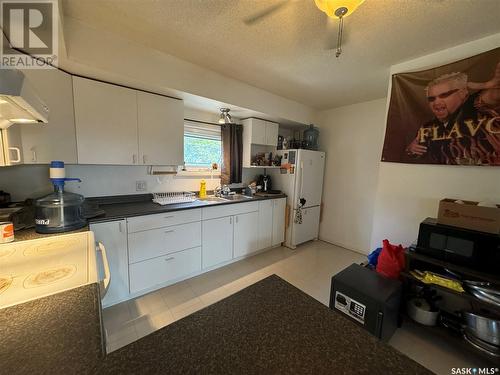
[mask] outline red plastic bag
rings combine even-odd
[[[405,261],[404,248],[400,245],[395,246],[395,245],[390,244],[387,239],[383,241],[383,248],[379,256],[376,271],[386,277],[393,279],[399,279],[400,273],[405,267]]]

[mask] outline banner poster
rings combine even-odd
[[[382,161],[405,163],[490,166],[500,166],[500,47],[472,57],[438,67],[421,71],[396,74],[392,76],[392,86],[382,158]]]

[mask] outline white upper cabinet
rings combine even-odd
[[[143,92],[137,92],[138,113],[139,155],[139,164],[150,165],[182,165],[184,161],[184,110],[183,101],[162,96]]]
[[[270,122],[266,122],[266,133],[265,144],[269,146],[277,147],[278,139],[279,128],[279,124]]]
[[[49,120],[47,124],[22,125],[21,130],[24,164],[46,164],[53,160],[61,160],[67,163],[77,164],[77,154],[74,113],[73,108],[73,92],[71,75],[57,69],[27,69],[22,71],[39,96],[49,106]]]
[[[129,165],[138,164],[137,103],[137,95],[135,90],[73,76],[74,102],[78,157],[78,164],[96,164]]]
[[[260,119],[254,118],[249,118],[242,121],[244,128],[244,133],[246,133],[246,139],[247,143],[252,144],[260,145],[277,146],[278,132],[279,128],[279,124]]]

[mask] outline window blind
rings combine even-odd
[[[185,120],[184,123],[184,135],[188,137],[216,140],[221,141],[221,127],[218,125],[208,124],[196,122],[195,121]]]

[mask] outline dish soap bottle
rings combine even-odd
[[[206,182],[203,178],[200,183],[200,185],[199,198],[204,199],[202,198],[206,198]]]

